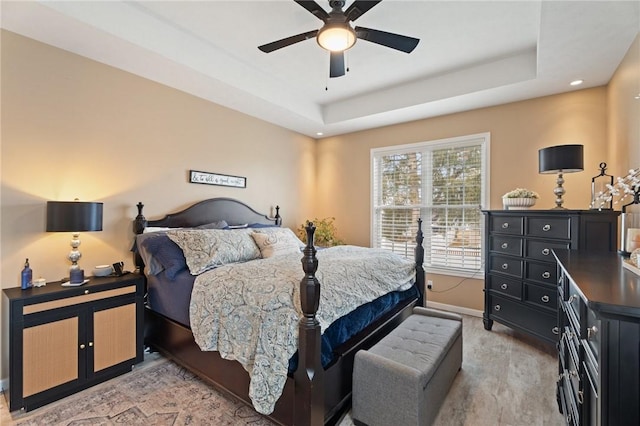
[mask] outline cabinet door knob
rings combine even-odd
[[[498,304],[494,306],[494,310],[496,311],[500,311],[501,308],[499,304]]]
[[[559,329],[558,326],[556,326],[552,328],[552,333],[556,335],[560,334],[559,333]]]
[[[547,271],[545,271],[542,275],[543,278],[546,279],[550,278],[551,274]]]
[[[89,342],[88,345],[89,347],[93,347],[93,342]]]
[[[80,349],[85,349],[85,345],[83,344],[81,344],[80,347]]]
[[[542,253],[544,256],[548,256],[550,254],[550,250],[548,248],[544,248],[542,251]]]
[[[507,263],[503,263],[505,264],[501,264],[503,265],[501,266],[503,270],[507,270],[508,269],[508,265]]]
[[[502,224],[502,228],[504,229],[507,229],[509,226],[508,222],[506,222]]]
[[[542,228],[543,232],[544,230],[545,232],[550,230],[551,229],[551,225],[547,224],[545,224]]]
[[[84,293],[85,294],[89,294],[89,290],[85,290]]]
[[[503,242],[501,246],[502,249],[506,249],[508,248],[508,244],[507,242]]]
[[[504,282],[501,286],[501,289],[506,290],[508,287],[509,286],[505,283]]]
[[[592,326],[592,327],[587,328],[587,339],[590,340],[594,337],[595,337],[598,332],[598,328],[596,326]]]
[[[551,300],[550,299],[548,295],[545,295],[541,297],[541,301],[545,303],[547,303]]]

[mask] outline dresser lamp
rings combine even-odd
[[[71,244],[72,250],[68,253],[68,258],[71,262],[70,273],[71,281],[74,282],[73,277],[78,275],[81,271],[78,265],[78,261],[81,257],[81,252],[77,249],[80,245],[79,232],[90,231],[102,231],[103,209],[103,202],[82,202],[77,201],[51,201],[47,202],[47,211],[46,232],[72,232],[72,237]]]
[[[562,196],[566,193],[563,187],[564,179],[562,174],[582,171],[584,169],[583,162],[583,155],[584,149],[583,145],[560,145],[544,148],[539,150],[539,173],[544,174],[557,173],[556,186],[553,193],[557,196],[555,201],[556,205],[555,209],[564,209]]]

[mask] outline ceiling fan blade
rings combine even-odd
[[[330,78],[339,77],[345,75],[344,54],[343,52],[330,52]]]
[[[293,0],[297,3],[303,7],[310,12],[319,19],[324,21],[329,18],[329,14],[319,5],[315,1],[311,0]]]
[[[257,48],[266,53],[269,53],[274,51],[308,39],[313,38],[317,35],[318,30],[314,30],[308,32],[299,34],[276,41],[263,45],[262,45]]]
[[[415,38],[401,35],[378,30],[361,27],[355,27],[355,31],[358,39],[364,40],[408,53],[412,52],[419,42],[420,40]]]
[[[354,21],[367,12],[376,5],[383,0],[373,1],[367,1],[357,0],[349,6],[345,12],[345,15],[349,21]]]

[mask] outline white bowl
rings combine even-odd
[[[97,277],[102,277],[110,275],[113,273],[113,269],[111,265],[99,265],[94,268],[93,275]]]

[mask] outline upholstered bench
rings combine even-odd
[[[382,426],[401,425],[405,426],[414,425],[424,426],[432,424],[462,363],[462,318],[456,314],[425,308],[415,307],[412,315],[368,351],[361,350],[355,355],[353,377],[352,416],[356,425]]]

